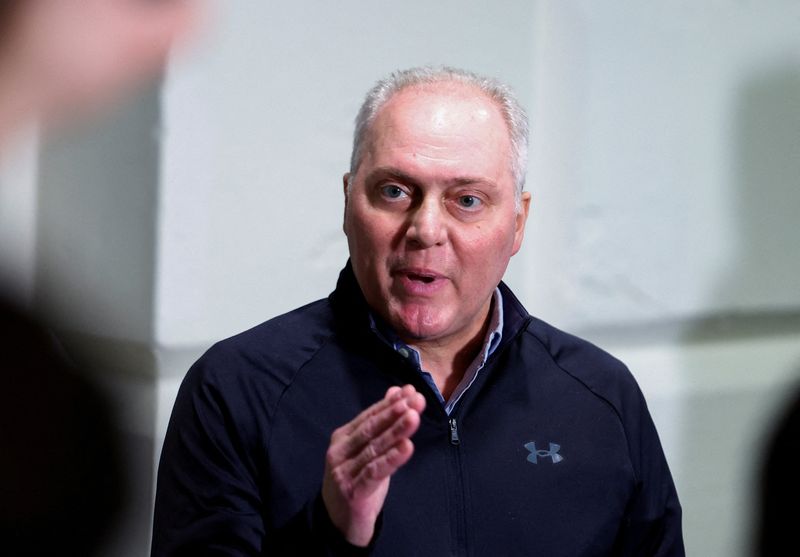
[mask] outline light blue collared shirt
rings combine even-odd
[[[436,395],[443,406],[446,413],[450,415],[458,402],[474,382],[487,360],[494,352],[501,342],[503,327],[503,312],[502,295],[499,288],[496,288],[493,294],[489,327],[483,342],[482,349],[465,371],[464,375],[449,399],[445,400],[435,383],[431,374],[424,369],[419,351],[412,346],[405,343],[386,325],[380,326],[371,313],[370,315],[371,328],[382,340],[391,346],[399,354],[411,362]]]

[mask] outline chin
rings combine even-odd
[[[420,315],[406,315],[392,321],[392,325],[400,336],[415,340],[432,340],[440,336],[445,332],[446,328],[441,321],[440,316]]]

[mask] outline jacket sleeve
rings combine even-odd
[[[172,413],[161,455],[158,473],[152,546],[153,557],[200,556],[316,555],[322,556],[369,555],[372,547],[360,548],[348,544],[331,523],[319,493],[281,528],[268,530],[263,517],[270,514],[264,506],[262,492],[266,489],[264,440],[269,434],[269,401],[264,393],[248,384],[248,378],[236,373],[222,373],[204,357],[190,370],[181,387]]]
[[[617,541],[615,555],[627,557],[685,557],[681,521],[681,508],[674,483],[653,422],[643,396],[635,384],[623,406],[623,422],[628,436],[631,459],[636,476],[636,488],[627,510]]]

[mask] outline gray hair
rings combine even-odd
[[[508,86],[495,79],[478,75],[468,71],[445,66],[437,67],[426,66],[393,72],[386,78],[379,81],[368,93],[356,117],[350,168],[351,181],[360,166],[367,134],[380,109],[397,93],[409,87],[441,83],[457,83],[475,87],[497,104],[507,125],[511,144],[511,169],[516,188],[516,197],[518,206],[524,186],[527,168],[528,142],[529,127],[527,115],[514,94]]]

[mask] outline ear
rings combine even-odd
[[[531,200],[531,193],[526,191],[521,194],[520,205],[520,209],[515,218],[514,242],[513,246],[512,255],[515,255],[521,247],[524,236],[525,227],[529,212]]]
[[[343,184],[344,202],[343,225],[343,230],[346,236],[347,234],[347,211],[349,199],[349,190],[348,185],[350,177],[350,173],[346,172],[343,176]]]

